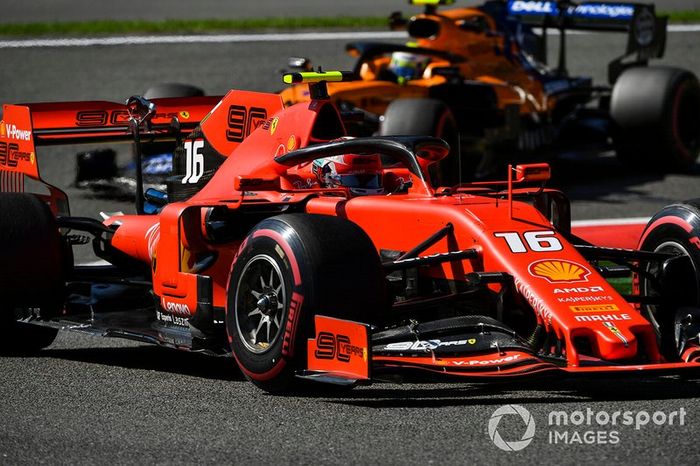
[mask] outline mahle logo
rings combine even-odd
[[[506,451],[519,451],[527,447],[532,441],[534,437],[536,428],[534,419],[528,410],[521,405],[506,405],[499,408],[492,414],[488,424],[488,430],[489,436],[494,444],[500,449]],[[510,441],[504,440],[498,430],[499,424],[502,418],[507,415],[519,415],[524,424],[525,430],[520,440]]]

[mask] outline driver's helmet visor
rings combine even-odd
[[[391,71],[398,77],[403,78],[407,80],[413,79],[417,74],[417,65],[415,62],[408,60],[396,60],[392,62]]]
[[[346,175],[334,174],[329,176],[336,184],[351,188],[357,188],[374,189],[381,188],[381,174],[366,174]]]

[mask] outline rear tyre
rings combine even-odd
[[[295,379],[295,371],[305,368],[307,339],[314,336],[313,317],[317,314],[368,323],[372,323],[386,304],[384,278],[378,255],[372,241],[360,227],[345,219],[321,215],[291,214],[269,218],[259,223],[249,234],[240,249],[230,275],[226,319],[227,330],[233,354],[244,374],[257,386],[269,392],[282,392],[300,388],[299,379]]]
[[[617,126],[614,137],[617,154],[621,161],[635,167],[667,171],[688,171],[693,169],[700,150],[700,84],[694,74],[686,70],[668,67],[636,67],[625,71],[616,82],[612,93],[610,111],[612,118]]]
[[[450,154],[438,163],[432,166],[430,175],[433,186],[451,186],[460,182],[460,168],[464,174],[470,171],[466,165],[462,166],[458,152],[459,144],[459,135],[455,117],[444,102],[434,99],[407,99],[394,100],[388,107],[383,117],[380,129],[380,136],[434,136],[444,140],[451,146]],[[472,178],[469,175],[466,179]]]
[[[78,153],[76,157],[77,173],[75,183],[78,187],[85,187],[86,181],[103,180],[108,180],[119,175],[119,169],[116,162],[116,152],[110,148]],[[142,97],[149,99],[205,96],[204,91],[200,88],[191,85],[179,83],[160,83],[152,86],[145,91]],[[144,156],[154,155],[172,152],[173,146],[172,142],[147,144],[142,148]]]
[[[29,194],[1,193],[0,198],[0,255],[3,259],[3,265],[0,269],[0,295],[2,299],[0,306],[0,351],[31,351],[43,348],[51,344],[57,333],[56,329],[38,326],[28,323],[39,318],[49,318],[59,314],[64,304],[65,282],[64,250],[54,216],[46,205],[35,196]]]
[[[177,83],[160,83],[152,86],[144,92],[143,97],[147,99],[167,98],[174,97],[191,97],[204,96],[205,94],[201,88],[187,84]]]
[[[662,289],[649,278],[642,275],[638,278],[639,291],[644,295],[658,296],[663,294],[665,305],[645,305],[640,309],[655,327],[660,341],[662,354],[668,359],[678,359],[674,328],[677,310],[686,307],[700,307],[700,198],[682,203],[666,206],[651,219],[642,235],[639,246],[640,250],[668,253],[687,257],[688,261],[683,264],[683,268],[675,271],[665,280]],[[661,272],[652,263],[644,268],[653,275],[657,275]]]

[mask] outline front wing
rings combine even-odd
[[[563,358],[538,354],[522,350],[500,349],[496,346],[490,351],[455,353],[449,356],[439,355],[429,348],[423,348],[423,355],[409,352],[393,355],[375,354],[372,346],[370,326],[366,324],[322,316],[315,316],[316,338],[308,340],[307,367],[299,376],[303,378],[345,385],[349,383],[379,381],[455,381],[486,382],[501,379],[532,377],[546,375],[566,377],[575,376],[593,377],[598,376],[658,376],[680,374],[700,376],[700,348],[685,354],[686,362],[674,362],[650,364],[618,364],[592,358],[582,359],[580,366],[568,366]]]

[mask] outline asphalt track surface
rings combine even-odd
[[[696,463],[700,449],[697,436],[700,419],[698,381],[669,378],[522,382],[494,385],[415,385],[381,384],[359,388],[348,393],[282,397],[266,395],[241,378],[229,360],[180,353],[124,341],[61,333],[54,345],[36,356],[0,357],[0,464],[305,463],[387,464],[436,463],[679,464]],[[351,61],[338,53],[343,44],[331,41],[315,44],[303,43],[106,47],[0,50],[0,102],[95,99],[121,100],[157,81],[195,82],[213,95],[232,87],[271,91],[281,87],[276,74],[290,55],[308,55],[327,68],[349,68]],[[664,204],[683,198],[700,197],[700,184],[697,175],[627,174],[612,158],[597,159],[571,167],[560,182],[573,197],[575,219],[647,216]],[[604,411],[686,411],[685,425],[632,427],[621,425],[549,427],[548,416],[552,410],[585,411]],[[521,404],[531,412],[537,428],[532,444],[520,452],[502,452],[489,440],[488,420],[497,408],[507,404]],[[68,190],[74,214],[95,216],[99,210],[129,209],[130,205],[91,198],[71,188],[75,147],[49,151],[40,166],[47,179]],[[605,74],[600,50],[620,50],[623,43],[612,36],[572,36],[571,71],[591,73],[601,81]],[[681,64],[700,74],[699,33],[671,34],[667,63]],[[551,430],[571,436],[592,431],[609,442],[615,430],[620,441],[596,445],[549,443]],[[504,416],[498,430],[506,440],[520,440],[525,424],[514,416]]]

